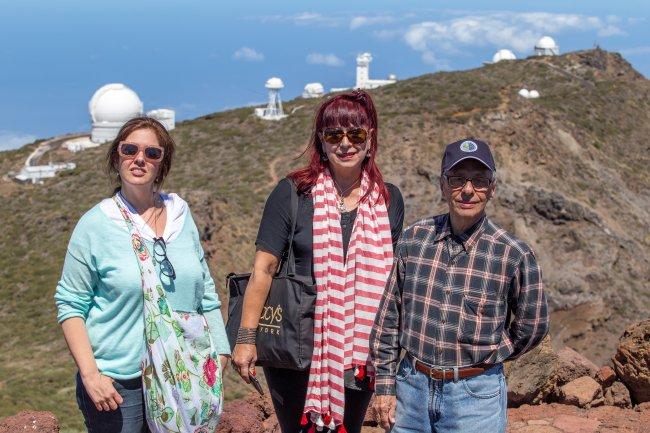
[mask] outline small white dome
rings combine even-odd
[[[530,89],[528,98],[539,98],[540,95],[538,91],[536,90],[531,90]]]
[[[502,60],[516,60],[516,56],[515,55],[511,50],[505,49],[501,49],[494,54],[493,59],[492,58],[493,63],[496,63]]]
[[[324,88],[322,84],[317,82],[313,83],[309,83],[305,85],[304,90],[305,93],[316,94],[323,94],[324,92]]]
[[[530,92],[527,89],[523,88],[517,93],[522,97],[527,98],[531,97],[530,96]]]
[[[89,110],[93,123],[109,122],[112,123],[123,123],[134,117],[142,115],[143,109],[143,104],[139,97],[133,90],[121,83],[112,83],[103,86],[94,93],[89,103]]]
[[[391,80],[397,81],[397,75],[395,74],[389,74],[388,79]]]
[[[556,41],[555,43],[554,39],[549,36],[542,36],[544,37],[540,38],[536,45],[536,48],[545,49],[553,49],[557,48]]]
[[[285,86],[284,85],[281,79],[276,77],[271,77],[273,78],[268,79],[265,85],[266,89],[281,89]]]

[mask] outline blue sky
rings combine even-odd
[[[284,79],[283,100],[298,96],[307,82],[320,81],[326,89],[354,85],[355,55],[370,50],[374,58],[370,68],[371,78],[384,78],[392,72],[402,79],[440,70],[477,68],[499,48],[510,48],[521,58],[531,54],[535,40],[547,34],[555,38],[562,52],[590,48],[597,44],[608,50],[619,51],[646,77],[650,75],[650,1],[464,1],[446,2],[402,1],[242,1],[238,2],[122,0],[101,1],[87,0],[16,0],[7,4],[3,1],[0,22],[0,150],[15,147],[38,138],[91,129],[87,105],[95,89],[108,82],[122,82],[134,89],[143,101],[146,110],[163,107],[175,109],[180,120],[266,100],[263,84],[272,75]]]

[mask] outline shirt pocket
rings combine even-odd
[[[458,333],[458,341],[461,343],[484,346],[494,346],[499,344],[501,340],[506,314],[506,301],[502,298],[493,299],[487,298],[482,298],[465,295],[463,299],[460,314]]]

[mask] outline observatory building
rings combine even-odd
[[[356,89],[372,89],[397,82],[397,76],[394,74],[390,74],[387,79],[369,79],[369,65],[373,59],[371,54],[367,52],[357,55],[356,60],[357,64],[356,73],[356,83],[354,87]],[[344,88],[330,88],[331,92],[336,92],[349,90],[349,86]]]
[[[309,83],[305,85],[302,95],[303,98],[321,98],[324,94],[324,88],[322,84],[317,82],[315,83]]]
[[[41,179],[51,178],[55,177],[56,173],[59,171],[76,169],[76,165],[73,163],[51,163],[47,165],[24,166],[18,174],[14,176],[15,179],[22,182],[30,182],[34,184],[43,183]]]
[[[357,64],[356,73],[356,83],[355,88],[360,89],[371,89],[390,84],[394,84],[397,80],[395,75],[391,75],[388,79],[383,80],[379,79],[369,79],[369,65],[372,60],[372,55],[366,51],[365,53],[359,54],[356,59]]]
[[[92,122],[91,137],[91,141],[97,143],[101,143],[113,140],[116,136],[123,124],[134,117],[141,116],[143,112],[143,104],[139,97],[133,90],[121,83],[111,83],[103,86],[94,93],[89,103],[89,109]]]
[[[535,52],[535,55],[540,56],[544,56],[559,55],[559,48],[553,38],[546,36],[542,36],[537,43],[534,48]]]
[[[162,109],[158,109],[152,110],[147,112],[146,115],[157,120],[169,131],[175,129],[175,113],[173,110],[161,108]]]
[[[279,92],[284,86],[281,78],[273,77],[268,79],[265,85],[269,92],[269,100],[266,108],[255,108],[254,114],[265,120],[279,120],[288,117],[284,114]]]
[[[80,136],[66,141],[61,145],[72,152],[77,152],[89,148],[96,147],[105,142],[112,141],[117,135],[121,127],[130,119],[143,114],[143,103],[135,92],[124,84],[118,83],[111,83],[103,86],[96,91],[89,102],[89,109],[92,125],[90,136]],[[175,128],[175,114],[173,110],[161,108],[147,112],[147,116],[154,118],[162,123],[168,131]]]
[[[511,50],[505,49],[501,49],[495,53],[492,59],[493,64],[503,60],[516,60],[516,56],[515,55]]]

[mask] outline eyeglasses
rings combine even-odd
[[[463,176],[449,176],[445,175],[444,177],[446,178],[449,186],[454,189],[458,189],[463,188],[466,184],[469,180],[475,190],[480,191],[487,190],[492,183],[492,179],[484,177],[467,178]]]
[[[323,140],[329,144],[333,144],[333,145],[341,143],[341,142],[345,136],[350,142],[350,143],[359,145],[365,143],[368,133],[367,129],[361,128],[352,128],[346,131],[341,128],[327,128],[322,133]]]
[[[176,277],[175,271],[173,266],[168,258],[166,251],[166,244],[163,238],[159,237],[160,238],[154,238],[154,242],[153,246],[154,254],[156,259],[160,265],[161,271],[162,274],[174,280]]]
[[[123,157],[128,158],[135,158],[140,151],[141,151],[141,147],[137,144],[133,143],[120,143],[119,148],[119,152]],[[163,158],[164,149],[159,147],[147,146],[144,149],[144,158],[153,161],[159,161]]]

